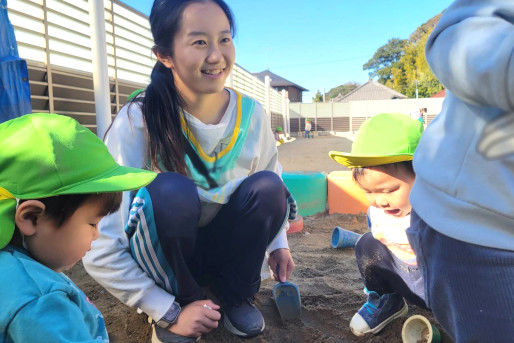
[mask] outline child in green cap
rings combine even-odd
[[[70,268],[85,255],[98,235],[97,225],[102,217],[117,210],[121,201],[121,191],[140,188],[155,179],[156,173],[132,168],[119,166],[110,155],[105,145],[90,131],[68,117],[52,114],[39,113],[26,115],[0,124],[0,227],[0,342],[109,342],[103,317],[76,285],[61,272]]]
[[[278,145],[283,144],[285,140],[284,139],[283,130],[281,126],[277,126],[274,133],[275,140],[277,144]]]
[[[416,257],[409,243],[406,232],[410,225],[411,206],[409,200],[409,194],[415,179],[412,163],[413,155],[423,130],[423,123],[402,114],[378,114],[363,124],[353,145],[351,153],[332,151],[328,153],[335,161],[353,169],[353,178],[365,192],[370,204],[367,215],[370,232],[364,234],[358,241],[355,247],[356,258],[368,298],[366,302],[351,319],[350,328],[355,335],[360,336],[370,333],[378,333],[391,321],[407,313],[408,309],[406,301],[425,308],[423,279],[416,262]]]

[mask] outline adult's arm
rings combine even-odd
[[[267,170],[272,171],[281,177],[282,175],[282,167],[278,159],[278,151],[275,142],[274,135],[271,129],[271,124],[268,116],[264,111],[263,107],[258,103],[256,103],[254,115],[260,122],[259,128],[260,128],[261,157],[256,170]],[[268,251],[271,253],[275,250],[283,248],[289,249],[286,232],[289,226],[288,221],[285,221],[278,234],[268,247]]]
[[[514,1],[508,0],[457,0],[446,10],[427,42],[426,47],[427,61],[437,77],[454,95],[469,103],[481,106],[492,106],[508,111],[513,111],[514,107]]]
[[[124,229],[128,216],[131,198],[130,192],[124,192],[120,210],[103,218],[99,225],[100,236],[92,245],[92,249],[83,259],[84,266],[89,274],[118,299],[129,306],[140,308],[155,320],[160,320],[174,302],[175,297],[157,285],[139,266],[130,253],[129,241]],[[133,104],[127,112],[127,105],[120,111],[106,137],[106,144],[114,158],[121,165],[139,168],[145,168],[147,163],[147,146],[146,131],[141,111],[137,105]]]

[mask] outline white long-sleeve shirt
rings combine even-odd
[[[158,321],[166,312],[176,297],[157,285],[139,266],[130,253],[128,239],[123,229],[129,217],[130,193],[124,192],[121,206],[119,211],[104,218],[99,224],[100,236],[92,245],[92,250],[84,257],[83,262],[87,272],[118,299],[129,306],[137,307]],[[259,103],[255,103],[254,111],[249,126],[248,135],[236,164],[230,172],[231,178],[231,188],[241,183],[247,176],[262,170],[271,170],[281,176],[281,167],[278,161],[278,153],[268,117]],[[148,135],[141,109],[136,103],[130,106],[126,106],[120,111],[106,137],[106,143],[111,153],[120,165],[149,169],[151,164],[148,149]],[[230,100],[227,109],[219,123],[215,125],[207,125],[186,114],[188,125],[204,151],[211,152],[217,149],[218,143],[228,138],[232,133],[235,123],[237,95],[230,89]],[[286,230],[288,225],[286,220],[280,232],[268,248],[270,252],[280,248],[288,248]],[[202,212],[212,212],[212,208],[220,205],[208,202],[200,196],[202,203]],[[210,215],[202,213],[203,218]]]

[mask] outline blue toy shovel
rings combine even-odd
[[[272,292],[275,303],[277,307],[282,320],[292,320],[296,319],[300,317],[301,309],[301,301],[300,294],[298,286],[294,283],[285,281],[287,282],[278,282],[273,288]],[[278,274],[278,265],[277,267],[277,276]]]

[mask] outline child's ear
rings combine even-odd
[[[30,236],[36,233],[36,227],[39,221],[43,215],[45,210],[45,205],[41,201],[35,200],[27,200],[20,204],[17,209],[15,215],[15,221],[16,225],[21,232],[25,236]]]

